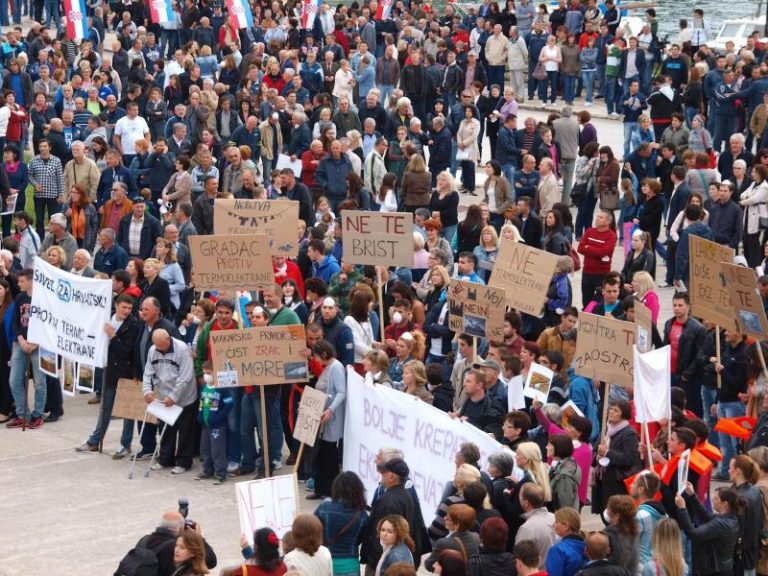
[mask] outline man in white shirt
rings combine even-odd
[[[129,167],[132,160],[136,156],[135,145],[136,141],[143,138],[149,143],[151,139],[149,128],[144,118],[138,115],[138,104],[135,102],[129,102],[126,106],[126,111],[127,115],[117,121],[114,133],[114,142],[115,148],[122,156],[123,164]]]

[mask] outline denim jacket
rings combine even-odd
[[[321,521],[323,525],[323,544],[328,547],[333,558],[358,558],[358,547],[361,532],[368,519],[368,514],[365,510],[357,511],[337,501],[326,500],[316,509],[315,514]]]

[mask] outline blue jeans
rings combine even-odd
[[[650,94],[652,90],[650,89],[652,88],[651,84],[654,65],[654,60],[653,56],[649,56],[648,52],[646,52],[646,65],[641,76],[641,85],[640,83],[641,91],[645,94]]]
[[[377,86],[379,89],[381,94],[380,97],[380,101],[385,107],[388,100],[389,96],[396,87],[393,85],[386,84],[382,84]]]
[[[450,244],[456,232],[457,225],[451,225],[443,227],[441,234]]]
[[[719,435],[714,429],[718,419],[717,416],[711,415],[711,406],[717,403],[717,389],[713,387],[702,386],[701,390],[704,420],[709,428],[709,432],[708,441],[713,445],[719,447]]]
[[[699,108],[686,106],[684,110],[685,118],[687,127],[690,129],[692,120],[695,115],[699,113]]]
[[[724,435],[720,448],[723,455],[720,474],[728,478],[728,470],[730,461],[738,452],[738,441],[735,437]],[[720,402],[718,405],[718,418],[732,418],[746,415],[746,409],[744,404],[738,400],[733,402]]]
[[[450,172],[455,178],[459,163],[456,159],[456,155],[457,153],[458,147],[455,133],[453,136],[451,153],[450,166]]]
[[[544,103],[547,99],[547,88],[550,87],[551,91],[551,95],[550,100],[553,105],[556,102],[558,73],[557,71],[547,71],[547,78],[539,83],[539,99]]]
[[[462,185],[470,192],[475,192],[475,164],[473,160],[461,160],[462,177],[461,175]]]
[[[227,428],[227,458],[229,463],[240,463],[241,455],[242,451],[241,446],[241,437],[240,433],[241,425],[241,410],[242,388],[232,388],[233,404],[233,408],[229,414]]]
[[[619,93],[617,79],[616,77],[606,77],[605,90],[605,98],[607,111],[608,115],[619,110],[617,102],[618,100],[617,94]]]
[[[46,382],[39,369],[39,349],[35,349],[31,354],[25,353],[19,344],[14,343],[10,363],[10,382],[12,394],[16,405],[16,412],[18,417],[31,419],[42,418],[46,402],[47,394]],[[27,401],[26,391],[27,365],[27,360],[31,362],[35,392],[35,398],[34,405],[31,411]]]
[[[596,66],[596,74],[595,79],[597,83],[597,97],[605,97],[606,85],[606,75],[605,73],[606,65],[597,63]]]
[[[628,157],[630,153],[631,143],[632,136],[635,131],[639,129],[639,122],[628,122],[624,121],[624,160]]]
[[[721,152],[722,143],[725,142],[727,145],[729,137],[736,131],[735,124],[735,118],[731,116],[719,115],[715,115],[714,132],[712,135],[713,144],[713,148],[717,153]]]
[[[256,390],[251,394],[243,394],[241,405],[241,415],[242,469],[249,472],[255,469],[257,464],[255,443],[253,431],[254,427],[262,449],[260,461],[258,462],[260,470],[263,469],[263,450],[261,404],[260,392]],[[265,390],[266,410],[269,457],[270,464],[281,460],[283,437],[283,432],[280,411],[280,396],[278,386],[273,386]],[[271,389],[275,387],[276,395]]]
[[[514,191],[515,172],[516,168],[514,163],[510,163],[502,165],[502,174],[507,178]]]
[[[576,76],[572,75],[568,75],[564,74],[562,77],[563,87],[563,97],[566,103],[570,105],[574,99],[574,93],[576,80]]]
[[[104,422],[101,417],[103,411],[99,410],[96,426],[90,437],[88,438],[87,443],[93,446],[98,445],[102,434],[102,426],[104,436],[106,435],[110,422],[116,394],[117,379],[105,383],[102,395]],[[156,445],[155,433],[157,427],[153,425],[148,425],[146,430],[141,437],[141,445],[144,452],[153,452]],[[133,434],[134,420],[123,420],[123,428],[121,434],[120,445],[130,450]]]
[[[592,220],[595,208],[597,204],[597,198],[594,193],[589,193],[583,198],[579,204],[576,218],[574,234],[576,239],[580,239],[586,229],[592,227]]]
[[[589,71],[581,71],[581,77],[584,84],[586,93],[585,96],[585,101],[591,104],[593,101],[593,89],[596,76],[596,71],[593,70]]]
[[[528,98],[529,100],[533,99],[534,94],[535,90],[536,92],[537,84],[542,84],[533,77],[533,72],[537,63],[532,60],[529,61],[528,78]]]
[[[504,86],[504,82],[505,66],[496,66],[488,65],[488,85],[489,87],[495,84],[499,85],[503,92]]]
[[[53,17],[56,27],[59,32],[61,31],[61,20],[59,12],[59,0],[45,0],[44,5],[46,15],[45,20],[45,25],[50,28],[50,22],[52,17]]]
[[[171,30],[161,29],[160,46],[159,48],[160,52],[160,57],[164,58],[166,53],[166,46],[168,50],[167,54],[173,55],[179,46],[179,34],[178,30]]]

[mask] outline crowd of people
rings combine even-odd
[[[97,453],[109,425],[119,378],[141,379],[144,398],[183,408],[157,444],[158,427],[125,419],[114,458],[158,459],[151,467],[178,475],[191,471],[198,453],[204,462],[194,479],[219,485],[234,477],[259,477],[296,464],[298,445],[291,434],[302,390],[309,385],[329,395],[317,443],[305,451],[297,472],[311,500],[321,501],[314,515],[300,515],[282,542],[266,527],[242,542],[245,563],[232,574],[324,574],[411,575],[417,567],[448,576],[517,574],[714,576],[767,574],[768,447],[747,445],[714,428],[719,419],[761,416],[768,407],[758,341],[692,316],[688,294],[691,235],[736,249],[736,263],[755,270],[763,301],[768,309],[768,242],[768,62],[757,32],[742,48],[713,53],[710,23],[698,7],[674,41],[661,42],[652,6],[640,34],[631,34],[615,1],[563,0],[553,9],[524,0],[490,1],[465,10],[424,1],[321,5],[305,15],[302,2],[251,2],[253,25],[243,28],[218,0],[172,2],[172,19],[154,24],[149,2],[88,2],[87,36],[78,42],[65,32],[56,1],[13,4],[12,27],[3,9],[0,188],[3,234],[0,256],[0,312],[6,331],[0,342],[0,420],[10,428],[36,429],[65,417],[60,382],[39,372],[38,347],[27,340],[35,256],[76,275],[111,279],[114,294],[107,370],[96,370],[98,420],[78,453]],[[399,448],[379,447],[376,464],[382,482],[371,496],[354,473],[341,471],[348,367],[374,385],[394,387],[494,436],[505,448],[482,460],[477,446],[462,443],[435,518],[423,518],[410,467]],[[258,292],[196,291],[189,236],[213,234],[217,198],[293,200],[299,204],[298,258],[272,257],[275,285]],[[586,379],[572,369],[580,311],[632,321],[638,301],[652,313],[654,346],[671,346],[673,417],[642,436],[633,416],[632,389]],[[447,292],[454,278],[487,284],[504,243],[523,243],[559,257],[540,315],[505,312],[503,339],[490,341],[451,331]],[[252,387],[218,388],[211,360],[211,331],[294,324],[305,327],[310,382],[267,387],[263,397]],[[345,209],[413,213],[413,266],[386,269],[347,262],[340,216]],[[203,574],[217,563],[196,528],[169,512],[153,536],[138,545],[161,558],[161,574]],[[534,361],[556,373],[547,404],[517,400]],[[607,146],[588,112],[598,98],[623,127],[623,151]],[[606,530],[582,536],[580,511],[588,506],[605,521]],[[545,122],[520,116],[526,97],[553,107]],[[677,464],[685,450],[693,454],[686,485],[678,485]],[[26,400],[27,361],[33,368],[33,401]],[[660,317],[662,298],[672,298],[672,318]],[[573,278],[580,278],[581,307],[574,304]],[[28,11],[35,20],[25,35],[19,23]],[[570,400],[582,413],[565,415],[561,409]]]

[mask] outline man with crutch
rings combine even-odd
[[[172,467],[171,474],[181,474],[191,469],[194,452],[195,436],[195,424],[197,409],[197,389],[191,352],[188,346],[181,340],[174,338],[164,329],[158,329],[152,333],[152,345],[147,355],[143,378],[143,394],[147,405],[158,399],[167,407],[176,405],[183,409],[173,426],[164,424],[161,436],[159,458],[151,466],[152,471]]]

